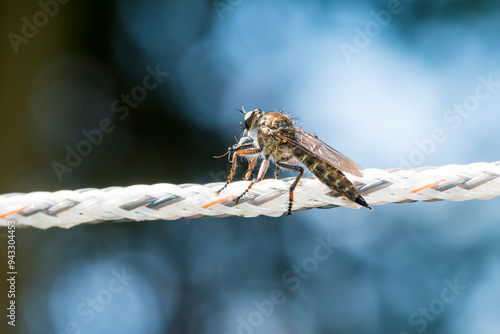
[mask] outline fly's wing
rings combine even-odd
[[[284,136],[274,131],[275,135],[302,149],[322,161],[330,165],[355,176],[362,177],[363,175],[363,169],[353,161],[314,136],[300,129],[296,129],[296,135],[293,137]]]

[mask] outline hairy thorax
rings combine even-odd
[[[265,157],[269,157],[275,161],[286,160],[290,157],[290,145],[284,140],[272,135],[271,134],[276,132],[286,137],[294,137],[295,131],[295,123],[287,116],[277,112],[268,112],[259,121],[258,119],[256,137],[259,147],[262,148],[262,153]]]

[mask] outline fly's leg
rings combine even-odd
[[[291,159],[292,158],[294,159],[291,160],[290,161],[286,155],[283,160],[289,161],[287,162],[290,164],[292,164],[298,161],[298,159],[292,157],[293,156],[289,155]],[[275,178],[277,181],[279,178],[279,171],[280,167],[276,163]]]
[[[236,198],[235,203],[237,205],[242,197],[249,191],[254,184],[260,182],[263,178],[268,168],[269,164],[269,157],[265,157],[261,165],[256,179],[251,182],[246,190],[240,195]]]
[[[257,149],[240,150],[235,152],[233,156],[232,165],[231,171],[225,185],[219,190],[216,192],[216,196],[217,196],[228,186],[232,179],[234,175],[236,169],[237,161],[237,156],[253,155],[257,154],[261,152],[261,148],[255,148]]]
[[[245,175],[245,179],[247,182],[250,178],[251,174],[252,173],[256,162],[258,157],[256,155],[251,161],[249,165],[248,169]]]
[[[283,169],[299,172],[299,174],[295,180],[290,187],[289,192],[289,203],[288,208],[287,215],[292,215],[292,204],[294,199],[294,195],[293,192],[304,173],[304,169],[303,167],[291,164],[290,163],[276,162],[276,165]]]

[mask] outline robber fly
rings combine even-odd
[[[262,156],[263,160],[256,178],[250,183],[248,187],[235,201],[237,205],[240,200],[251,188],[254,184],[260,182],[268,169],[270,160],[274,162],[276,166],[275,175],[278,179],[278,170],[282,169],[300,173],[289,188],[288,216],[292,214],[293,193],[304,172],[304,168],[293,163],[300,162],[312,172],[318,179],[332,190],[354,202],[371,210],[370,206],[363,198],[351,182],[347,179],[342,170],[356,176],[362,177],[363,173],[362,169],[353,161],[320,140],[316,135],[312,135],[300,129],[289,116],[275,111],[265,113],[258,109],[248,112],[240,110],[244,115],[244,125],[247,135],[241,138],[239,142],[228,149],[228,153],[233,154],[231,171],[227,181],[223,188],[217,191],[217,196],[231,181],[236,170],[237,156],[243,156],[251,158],[245,180],[249,179],[258,157]]]

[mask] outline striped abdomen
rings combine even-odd
[[[366,202],[354,186],[339,169],[330,165],[301,149],[302,148],[295,147],[291,153],[302,163],[324,184],[334,191],[361,205],[371,209],[371,208]]]

